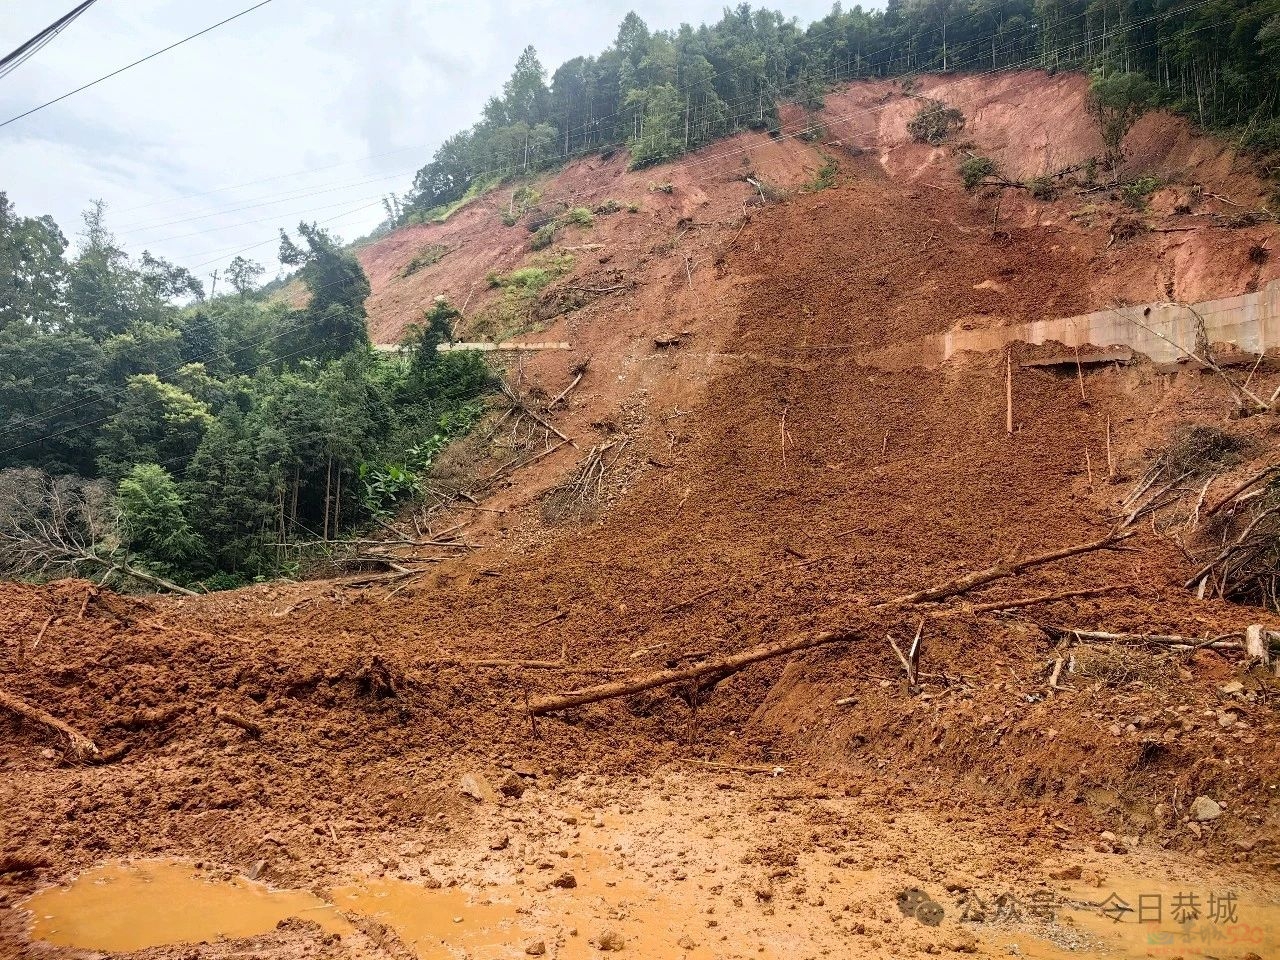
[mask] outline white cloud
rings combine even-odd
[[[258,259],[273,263],[275,230],[304,218],[324,221],[347,238],[365,232],[381,219],[380,195],[404,189],[441,140],[475,120],[486,98],[499,90],[524,45],[534,43],[548,72],[573,55],[598,53],[611,42],[621,19],[633,5],[654,30],[720,18],[723,0],[657,0],[638,6],[618,0],[591,3],[556,0],[365,0],[276,0],[258,11],[19,122],[0,128],[0,185],[23,214],[52,214],[69,236],[79,231],[79,212],[95,197],[109,202],[109,222],[134,254],[146,248],[206,273],[246,247]],[[101,0],[37,55],[0,82],[0,122],[246,8],[250,0]],[[69,0],[24,0],[6,5],[0,49],[9,50],[67,11]],[[800,0],[783,11],[804,21],[826,14],[830,0]]]

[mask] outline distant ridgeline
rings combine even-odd
[[[1246,145],[1280,149],[1280,0],[1090,0],[890,0],[885,11],[844,10],[837,2],[829,15],[805,28],[775,11],[738,6],[713,25],[652,32],[634,12],[625,16],[613,45],[595,57],[574,57],[555,70],[549,81],[532,45],[524,50],[501,94],[488,100],[479,123],[448,138],[416,176],[411,194],[389,204],[387,228],[431,219],[469,194],[511,175],[550,168],[583,153],[627,147],[633,168],[654,164],[745,129],[779,131],[777,103],[791,100],[811,108],[821,107],[823,91],[835,82],[868,77],[908,77],[926,71],[983,72],[1022,69],[1095,69],[1141,73],[1158,87],[1157,104],[1186,114],[1205,127],[1241,127]]]

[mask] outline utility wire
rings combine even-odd
[[[0,59],[0,78],[6,76],[54,39],[61,32],[98,0],[86,0],[75,8],[48,26],[10,53]]]
[[[229,23],[270,3],[273,0],[261,0],[258,3],[202,30],[188,36],[146,56],[55,98],[8,119],[0,123],[1,128],[69,98],[85,90],[150,60],[173,49]]]

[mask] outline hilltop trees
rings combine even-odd
[[[777,104],[787,99],[814,109],[830,83],[866,77],[909,78],[924,70],[1101,69],[1109,81],[1099,102],[1109,141],[1136,116],[1119,102],[1165,106],[1189,114],[1204,126],[1247,125],[1252,143],[1280,143],[1280,67],[1280,11],[1275,0],[1232,0],[1176,8],[1145,0],[1120,7],[1077,0],[891,0],[884,10],[836,4],[828,15],[804,28],[780,13],[743,4],[727,9],[715,24],[654,31],[634,11],[625,16],[611,45],[596,55],[572,57],[552,72],[549,84],[532,46],[524,49],[501,95],[491,98],[477,124],[448,138],[419,173],[394,222],[415,221],[464,197],[469,189],[509,175],[545,168],[583,153],[626,146],[635,167],[659,162],[745,128],[781,133]],[[1111,163],[1118,159],[1117,147],[1107,147]]]

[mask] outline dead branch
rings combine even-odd
[[[98,757],[100,752],[94,742],[66,723],[45,711],[6,691],[0,689],[0,706],[26,719],[44,726],[64,736],[68,742],[68,755],[76,762],[87,762]]]
[[[565,289],[580,292],[599,294],[617,291],[630,288],[631,284],[619,284],[613,286],[601,288],[595,288],[579,286],[566,286]]]
[[[501,658],[477,659],[440,658],[423,663],[427,667],[452,666],[485,669],[496,669],[511,668],[520,670],[549,671],[611,675],[618,675],[631,672],[623,668],[597,667],[571,664],[567,661],[529,660]]]
[[[1129,633],[1112,633],[1100,631],[1091,631],[1045,624],[1040,624],[1042,628],[1051,634],[1069,639],[1086,640],[1096,640],[1117,644],[1166,646],[1176,649],[1187,649],[1197,646],[1219,649],[1244,649],[1243,632],[1240,640],[1223,639],[1235,635],[1228,634],[1213,638],[1201,638],[1172,635]]]
[[[933,615],[936,617],[944,617],[957,615],[970,615],[980,613],[1015,609],[1079,597],[1094,596],[1129,588],[1125,586],[1109,586],[1098,588],[1092,588],[1045,594],[1007,601],[995,601],[979,604],[967,605],[951,610],[942,611]]]
[[[1216,504],[1204,512],[1203,516],[1208,517],[1214,515],[1234,500],[1241,494],[1270,474],[1280,469],[1280,465],[1274,464],[1267,466],[1253,474],[1240,483],[1227,494]]]
[[[565,399],[570,392],[576,388],[585,376],[586,369],[586,365],[584,364],[572,381],[565,389],[546,405],[548,412]]]
[[[214,708],[214,716],[218,720],[243,730],[255,737],[261,736],[264,728],[260,723],[241,714],[218,707]]]
[[[1135,530],[1124,533],[1112,533],[1102,539],[1055,550],[1015,562],[1004,562],[991,567],[969,573],[929,588],[876,604],[877,608],[910,605],[932,602],[970,591],[991,582],[1019,574],[1033,568],[1083,553],[1116,548],[1120,543],[1133,535]]]
[[[531,702],[524,710],[527,715],[535,716],[572,707],[630,695],[658,687],[700,678],[708,674],[719,673],[729,674],[757,662],[829,644],[857,639],[857,635],[849,629],[823,632],[812,636],[794,638],[773,644],[760,646],[729,656],[713,659],[693,667],[666,670],[633,679],[604,684],[565,694],[543,697]]]

